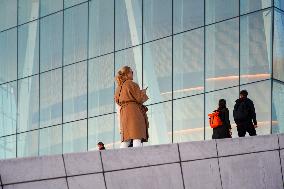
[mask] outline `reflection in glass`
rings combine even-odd
[[[94,57],[108,53],[113,52],[114,50],[114,1],[112,0],[105,0],[101,1],[90,1],[89,10],[90,10],[89,31],[89,58]]]
[[[62,32],[63,16],[62,12],[55,14],[41,19],[40,22],[41,26],[40,35],[40,70],[41,72],[56,68],[62,66]]]
[[[233,17],[238,16],[239,12],[239,0],[205,0],[206,13],[206,24],[209,24],[217,22],[223,20],[228,19]]]
[[[274,45],[273,54],[273,78],[283,81],[284,81],[284,13],[280,13],[279,11],[275,11],[274,22]]]
[[[17,0],[3,0],[1,1],[0,12],[0,31],[10,28],[17,25]]]
[[[74,122],[68,123],[63,125],[63,153],[78,152],[82,152],[87,151],[87,120],[83,120],[81,121]]]
[[[248,83],[261,80],[270,78],[271,68],[271,42],[272,34],[271,30],[272,26],[271,25],[271,10],[262,12],[258,12],[247,15],[240,18],[240,58],[241,56],[240,63],[240,77],[241,84]]]
[[[239,83],[239,24],[238,19],[233,19],[228,21],[223,22],[206,27],[206,55],[205,59],[206,65],[206,91],[210,91],[214,90],[238,85]]]
[[[40,0],[18,0],[18,24],[22,24],[33,20],[37,19],[39,15],[39,6]]]
[[[64,8],[70,7],[78,4],[84,2],[88,0],[64,0]]]
[[[87,61],[83,62],[64,67],[63,80],[63,121],[65,122],[72,121],[84,118],[86,118],[87,114],[87,110],[86,112],[87,106]]]
[[[40,136],[39,151],[39,155],[49,155],[62,154],[62,127],[61,125],[59,126],[55,126],[43,129],[40,129]]]
[[[3,83],[17,79],[17,28],[6,31],[0,33],[0,68],[1,66],[0,73],[0,84]]]
[[[144,63],[143,67],[144,87],[148,87],[147,93],[150,98],[146,103],[154,103],[172,99],[172,96],[172,52],[172,38],[171,37],[163,39],[157,41],[145,44],[143,53]]]
[[[19,40],[18,43],[18,77],[20,78],[36,74],[39,72],[39,25],[38,27],[39,21],[35,21],[21,26],[19,26],[18,35]]]
[[[144,0],[144,10],[143,17],[144,15],[143,21],[144,27],[143,32],[144,38],[144,42],[145,42],[160,38],[170,35],[172,32],[172,0]]]
[[[97,150],[97,143],[101,141],[102,142],[105,144],[106,149],[110,149],[114,148],[114,114],[110,114],[108,115],[96,117],[89,119],[88,139],[89,139],[88,143],[89,145],[89,149],[87,150]]]
[[[204,25],[204,1],[202,0],[174,0],[174,33],[182,32],[188,30],[196,28]]]
[[[87,50],[88,18],[88,3],[84,3],[84,4],[76,6],[66,10],[64,13],[64,65],[70,64],[76,62],[87,59]]]
[[[114,61],[113,54],[109,55],[108,55],[90,60],[89,61],[89,76],[88,80],[89,84],[89,91],[88,89],[89,95],[88,99],[89,117],[113,112],[114,110],[114,75],[113,77],[114,71]]]
[[[174,98],[177,98],[191,95],[201,93],[204,91],[204,29],[202,28],[200,29],[194,30],[174,36],[174,54],[173,71],[174,69],[173,86]]]
[[[14,134],[16,133],[17,105],[17,82],[13,82],[9,83],[0,85],[0,137],[2,136]]]
[[[192,96],[194,97],[185,98],[177,100],[174,100],[174,105],[173,103],[174,109],[174,119],[173,125],[174,131],[174,142],[180,142],[193,141],[204,140],[204,95],[202,94],[203,95]]]
[[[27,78],[18,81],[18,132],[26,131],[28,130],[37,129],[39,126],[39,80],[38,75]]]
[[[25,157],[38,156],[38,150],[39,134],[39,130],[34,130],[36,131],[32,131],[20,134],[17,135],[17,157]]]
[[[240,0],[240,8],[241,14],[244,14],[258,10],[264,9],[270,7],[271,5],[271,1],[273,0]]]
[[[284,10],[284,0],[274,0],[274,3],[275,7],[280,8],[278,9]]]
[[[272,107],[272,133],[284,133],[284,108],[283,110],[284,104],[284,83],[282,83],[274,81],[273,84],[273,88]]]
[[[39,16],[44,16],[58,11],[63,9],[63,0],[55,0],[57,1],[51,0],[41,0],[40,3],[40,13],[41,15]]]
[[[11,135],[13,136],[9,136],[0,138],[0,159],[2,159],[15,158],[16,156],[16,135]]]
[[[115,23],[116,21],[115,36],[116,41],[115,44],[116,50],[117,50],[137,45],[142,43],[142,0],[115,0]]]
[[[40,127],[42,127],[54,125],[58,124],[62,122],[62,69],[58,69],[49,72],[43,73],[40,76]]]

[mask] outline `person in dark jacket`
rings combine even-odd
[[[98,150],[105,150],[104,143],[102,142],[98,142],[97,147],[98,145]]]
[[[226,100],[224,99],[220,99],[219,102],[219,106],[217,110],[215,111],[219,111],[219,116],[222,122],[222,125],[215,128],[213,128],[213,132],[212,139],[218,139],[227,138],[231,138],[231,126],[229,118],[229,111],[227,107],[226,106]]]
[[[238,136],[240,137],[244,137],[246,134],[247,131],[251,137],[256,135],[256,132],[255,128],[257,128],[257,123],[255,109],[253,101],[251,99],[247,98],[248,94],[248,93],[246,90],[242,90],[240,93],[240,98],[236,100],[236,103],[234,107],[234,113],[233,111],[234,120],[237,126]]]

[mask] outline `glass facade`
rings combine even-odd
[[[209,126],[207,114],[217,108],[218,100],[222,98],[227,100],[234,138],[238,136],[232,114],[233,107],[241,89],[247,89],[255,105],[258,123],[257,134],[284,133],[284,125],[284,0],[278,0],[119,0],[1,0],[0,6],[0,159],[87,151],[97,149],[97,144],[100,140],[105,143],[107,149],[119,148],[120,138],[117,110],[113,97],[116,84],[114,77],[119,68],[125,65],[131,66],[134,72],[134,79],[140,86],[148,87],[147,93],[150,98],[147,102],[150,126],[149,130],[150,136],[149,142],[143,145],[151,145],[212,139],[212,130]]]

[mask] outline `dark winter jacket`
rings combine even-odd
[[[216,110],[219,111],[219,116],[223,124],[220,126],[213,129],[213,132],[212,139],[219,139],[226,138],[230,138],[231,136],[230,132],[231,126],[229,118],[229,110],[226,108],[222,108],[224,109],[220,109]]]
[[[257,123],[255,109],[253,101],[248,98],[239,98],[241,99],[237,99],[236,102],[235,107],[234,105],[234,110],[236,110],[241,103],[244,102],[248,110],[248,118],[245,120],[239,121],[241,120],[236,120],[234,116],[234,120],[236,124],[245,123],[252,123],[253,121],[254,125],[257,125]]]

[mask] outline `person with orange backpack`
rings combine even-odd
[[[213,128],[213,132],[212,139],[218,139],[227,138],[231,138],[231,126],[229,118],[229,111],[227,107],[226,106],[226,100],[224,99],[220,99],[219,102],[219,106],[217,110],[207,116],[209,116],[209,119],[210,127]]]

